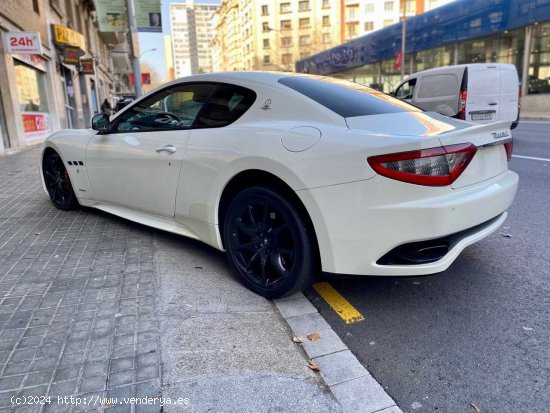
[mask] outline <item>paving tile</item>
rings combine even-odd
[[[325,382],[329,386],[361,377],[369,373],[349,350],[344,350],[344,351],[333,353],[315,358],[314,360],[319,365],[322,376]]]
[[[314,358],[333,353],[345,350],[347,350],[346,346],[332,329],[328,330],[322,330],[317,332],[320,334],[320,339],[315,341],[305,339],[302,345],[305,351],[309,358]]]

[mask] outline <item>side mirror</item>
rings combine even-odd
[[[106,132],[109,128],[109,126],[110,122],[108,114],[103,113],[93,116],[92,121],[92,129],[101,132]]]

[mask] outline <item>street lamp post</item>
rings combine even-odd
[[[140,56],[137,56],[136,53],[137,48],[134,42],[137,37],[137,27],[136,23],[135,16],[134,0],[127,0],[127,7],[130,39],[132,55],[131,59],[134,78],[134,83],[135,97],[138,98],[142,96],[141,74],[139,60]]]

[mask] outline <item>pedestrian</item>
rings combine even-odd
[[[106,99],[105,99],[101,106],[101,112],[106,114],[110,116],[112,111],[112,108],[108,100]]]

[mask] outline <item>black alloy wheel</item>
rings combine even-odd
[[[277,192],[264,187],[253,187],[244,190],[237,195],[228,207],[224,222],[224,241],[230,263],[247,287],[253,291],[267,298],[278,298],[306,288],[310,285],[316,266],[312,237],[299,212],[291,202]]]
[[[69,176],[62,159],[55,151],[50,151],[44,156],[43,165],[43,175],[47,191],[53,204],[58,208],[62,210],[70,210],[78,207],[79,205],[71,184]]]

